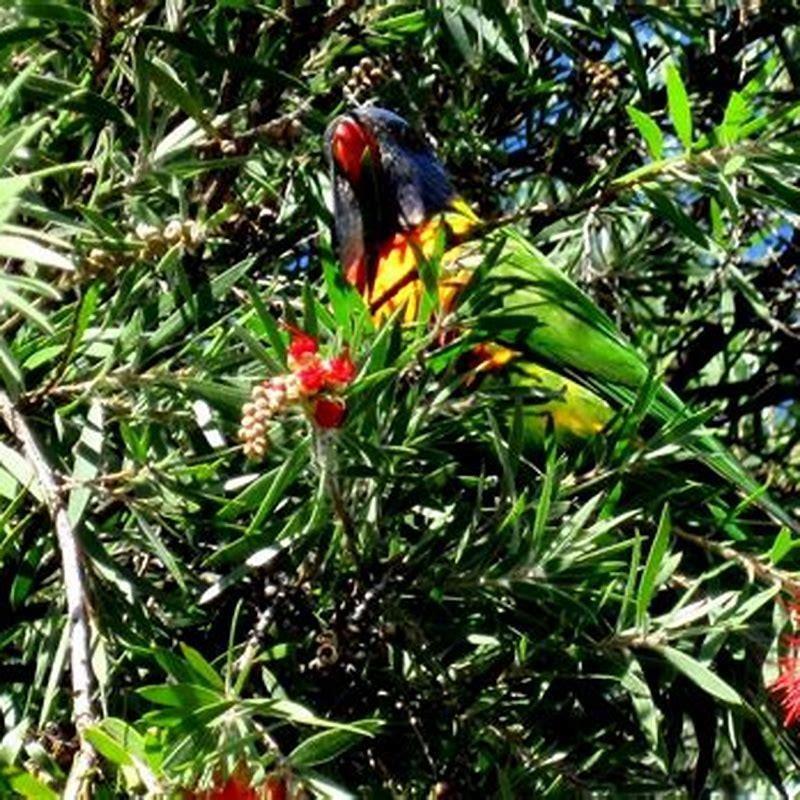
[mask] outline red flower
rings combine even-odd
[[[289,359],[299,363],[314,355],[318,352],[318,344],[315,338],[301,330],[290,326],[291,337],[291,341],[287,351]]]
[[[348,353],[329,358],[326,362],[327,368],[326,383],[333,388],[339,388],[347,385],[353,380],[356,374],[356,367]]]
[[[306,364],[294,372],[296,376],[302,393],[308,395],[316,394],[325,384],[327,376],[327,371],[322,362],[318,358],[308,359]]]
[[[800,636],[785,636],[783,643],[786,649],[786,654],[778,658],[779,677],[769,688],[770,694],[777,699],[783,712],[784,726],[790,728],[800,721]]]
[[[315,421],[320,427],[328,429],[333,428],[338,428],[343,425],[346,415],[346,406],[344,401],[339,398],[318,397],[314,405],[314,417]]]

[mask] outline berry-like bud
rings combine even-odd
[[[266,397],[263,402],[267,403],[267,408],[271,411],[276,411],[280,409],[286,399],[287,395],[285,390],[269,389],[271,390],[267,390]],[[258,402],[262,402],[260,399]]]
[[[178,220],[171,220],[166,226],[163,231],[163,236],[165,240],[171,244],[175,244],[182,239],[183,224]]]
[[[346,415],[346,403],[340,398],[317,397],[314,406],[314,421],[321,427],[327,429],[338,428],[343,425]]]
[[[156,237],[160,237],[160,232],[155,226],[145,223],[138,223],[135,228],[135,234],[138,239],[145,241],[152,239]]]
[[[204,236],[201,226],[194,220],[188,220],[183,222],[182,229],[182,238],[187,249],[192,250],[202,243]]]
[[[295,375],[289,375],[286,381],[286,390],[285,388],[286,400],[289,402],[296,402],[301,396],[299,381]]]

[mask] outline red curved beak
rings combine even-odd
[[[377,143],[371,133],[356,121],[350,118],[345,118],[337,124],[332,137],[332,155],[338,165],[353,186],[360,181],[365,153],[374,159],[377,155]]]

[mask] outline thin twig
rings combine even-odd
[[[800,597],[800,578],[766,563],[756,556],[740,552],[729,546],[683,530],[676,528],[674,533],[679,537],[725,560],[734,562],[747,572],[750,577],[758,579],[766,583],[777,584],[784,590]]]
[[[356,527],[348,509],[341,490],[336,472],[335,453],[330,438],[322,433],[315,436],[315,448],[317,461],[322,471],[325,490],[332,504],[334,513],[342,527],[345,551],[354,564],[358,565],[359,561],[356,545]]]
[[[590,210],[595,212],[607,206],[621,195],[638,190],[664,176],[668,176],[685,182],[705,169],[713,169],[737,154],[748,156],[757,155],[763,151],[763,144],[747,141],[737,145],[712,148],[699,153],[686,153],[651,162],[613,179],[593,192],[559,203],[539,202],[483,222],[475,228],[469,239],[509,224],[514,224],[535,216],[548,224]]]
[[[5,391],[0,388],[0,414],[8,428],[18,441],[24,458],[31,468],[41,489],[44,502],[53,521],[61,557],[68,616],[73,712],[80,748],[73,760],[63,797],[76,800],[85,794],[96,758],[95,751],[83,734],[86,728],[96,721],[92,703],[92,690],[94,685],[90,649],[90,629],[88,615],[89,604],[80,544],[69,519],[63,495],[53,471],[25,418]]]

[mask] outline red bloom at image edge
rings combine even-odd
[[[346,406],[343,400],[336,398],[331,398],[319,397],[314,404],[314,420],[321,428],[340,428],[344,422],[346,415]]]
[[[327,360],[327,371],[326,380],[328,384],[335,387],[344,386],[352,382],[356,374],[356,367],[348,353],[342,355],[333,357]]]
[[[769,693],[779,702],[783,715],[783,723],[786,728],[790,728],[800,721],[800,636],[790,636],[785,638],[786,654],[778,659],[779,676],[774,683],[769,686]]]

